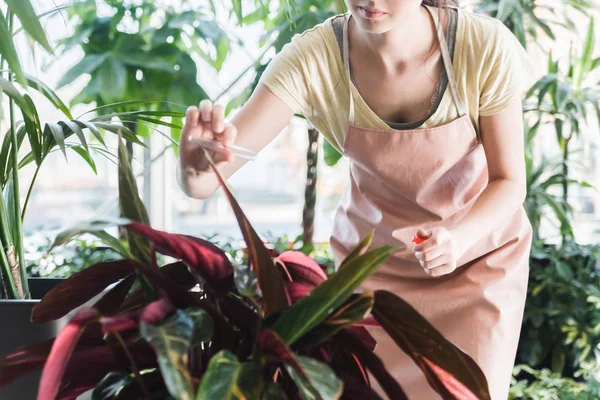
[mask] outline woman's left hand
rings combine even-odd
[[[458,241],[446,227],[437,227],[428,232],[423,229],[418,229],[417,236],[426,240],[413,247],[416,257],[427,274],[437,277],[449,274],[456,270],[458,261],[462,254]]]

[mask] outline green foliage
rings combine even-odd
[[[100,105],[136,99],[162,99],[169,103],[154,104],[153,109],[180,110],[209,97],[197,81],[197,68],[192,56],[201,58],[218,71],[229,53],[230,43],[227,35],[215,20],[213,12],[209,9],[198,8],[185,2],[179,7],[159,5],[152,1],[134,2],[111,0],[106,2],[114,9],[110,17],[99,16],[94,3],[85,3],[69,11],[70,17],[77,21],[74,34],[62,40],[60,49],[64,52],[78,46],[86,53],[81,61],[65,73],[60,82],[61,86],[70,83],[83,74],[90,74],[90,83],[73,99],[72,104],[95,102]],[[134,31],[122,31],[121,24],[136,27]]]
[[[596,266],[600,253],[600,246],[585,246],[571,241],[560,247],[539,242],[534,244],[531,255],[528,294],[517,361],[535,367],[544,367],[571,377],[583,362],[595,360],[595,351],[600,343],[600,272]]]
[[[600,383],[589,376],[583,382],[564,377],[547,369],[539,370],[534,369],[526,365],[518,365],[514,368],[512,382],[508,400],[592,400],[600,398]]]
[[[33,277],[60,278],[65,278],[90,266],[98,263],[103,262],[121,259],[122,257],[110,247],[106,247],[100,241],[94,240],[77,238],[67,246],[63,246],[50,253],[47,252],[52,242],[49,237],[44,238],[43,242],[36,245],[29,245],[26,236],[26,257],[28,268],[28,276]]]
[[[178,400],[194,400],[194,389],[192,379],[187,367],[188,352],[192,344],[192,340],[194,336],[194,326],[195,318],[192,318],[186,311],[178,310],[175,315],[168,318],[157,325],[153,325],[145,322],[141,323],[140,330],[141,334],[144,339],[151,343],[157,354],[161,372],[167,388],[172,396]]]
[[[503,22],[513,33],[519,40],[523,46],[526,46],[529,37],[533,42],[538,42],[538,33],[542,32],[551,39],[555,41],[555,34],[552,27],[564,26],[575,31],[575,24],[569,16],[569,11],[576,10],[585,15],[594,8],[596,7],[593,0],[560,0],[549,3],[542,4],[534,0],[482,0],[478,3],[477,12],[487,14]],[[542,19],[539,15],[552,15],[550,20]],[[561,15],[562,19],[553,19]]]

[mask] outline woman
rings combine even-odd
[[[179,182],[190,197],[208,198],[219,186],[201,151],[187,139],[200,136],[259,151],[277,135],[295,113],[304,115],[340,151],[349,158],[351,183],[339,204],[330,241],[338,264],[371,230],[375,230],[373,246],[392,244],[399,248],[387,262],[363,284],[363,290],[388,289],[405,299],[432,323],[443,335],[470,355],[484,371],[493,400],[507,400],[527,290],[531,227],[522,206],[526,194],[521,104],[520,96],[527,83],[532,64],[520,44],[499,21],[459,9],[452,4],[415,0],[346,0],[349,13],[336,16],[292,39],[269,65],[251,98],[230,123],[224,122],[223,107],[206,101],[188,110],[181,146]],[[374,329],[378,355],[413,400],[439,399],[415,364],[380,330]],[[215,153],[220,171],[228,178],[245,163],[233,158],[231,154]],[[415,246],[410,242],[415,234],[426,240]]]

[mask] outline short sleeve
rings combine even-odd
[[[515,97],[522,95],[534,82],[534,63],[523,47],[511,31],[499,21],[489,19],[493,22],[490,27],[490,35],[479,36],[488,39],[481,45],[484,49],[481,60],[482,64],[480,79],[480,93],[479,116],[488,116],[498,113],[508,106]]]
[[[294,35],[291,41],[283,46],[281,50],[269,64],[263,73],[259,81],[263,83],[272,92],[292,109],[294,113],[306,116],[310,115],[312,108],[310,104],[310,66],[307,61],[307,57],[305,49],[311,49],[309,41],[313,38],[305,33]]]

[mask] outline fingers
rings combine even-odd
[[[200,102],[200,119],[199,123],[204,122],[210,122],[211,120],[213,110],[213,106],[212,102],[208,99],[205,99]]]
[[[224,108],[221,104],[217,104],[213,106],[212,113],[212,129],[214,133],[216,138],[220,137],[223,131],[224,127]]]
[[[198,123],[198,117],[200,113],[198,108],[194,106],[189,106],[186,111],[185,123],[185,127],[182,131],[182,134],[180,139],[180,143],[185,145],[191,136],[200,136],[202,127]]]
[[[430,249],[426,251],[416,251],[415,253],[415,257],[421,261],[426,262],[430,262],[447,253],[445,246],[440,246],[432,249]]]
[[[424,261],[418,258],[421,265],[425,270],[429,270],[437,268],[445,264],[450,263],[451,259],[450,255],[449,255],[445,253],[433,259],[426,261]]]
[[[186,124],[189,124],[189,126],[197,126],[198,124],[199,110],[196,106],[191,106],[187,108],[186,113]]]
[[[455,271],[455,267],[449,264],[445,264],[438,267],[431,269],[425,271],[429,274],[429,275],[433,277],[437,277],[449,274]]]
[[[234,141],[237,136],[237,128],[232,124],[227,124],[223,132],[223,142],[225,146],[227,146],[232,145]]]
[[[424,252],[434,248],[442,245],[447,242],[450,237],[448,231],[444,228],[434,228],[431,233],[430,237],[418,245],[414,247],[414,250]]]

